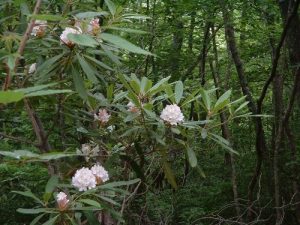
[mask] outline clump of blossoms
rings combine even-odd
[[[47,21],[40,20],[36,20],[34,24],[34,26],[32,30],[31,35],[39,37],[43,37],[45,34],[47,26]]]
[[[94,114],[94,119],[98,121],[103,125],[105,124],[110,120],[108,119],[112,116],[109,114],[108,114],[106,109],[99,109],[99,111],[98,112]]]
[[[107,170],[106,172],[105,168],[98,164],[94,165],[91,169],[92,173],[95,175],[97,182],[97,184],[101,184],[109,180],[109,176]]]
[[[177,125],[179,123],[183,122],[184,118],[184,116],[181,111],[180,107],[175,104],[171,104],[173,105],[167,105],[163,110],[161,113],[160,118],[171,125]]]
[[[72,185],[77,188],[78,188],[79,191],[85,191],[89,189],[95,188],[97,183],[96,180],[96,178],[92,172],[89,168],[84,167],[80,169],[76,171],[76,172],[72,179]]]
[[[87,32],[93,35],[97,35],[98,34],[100,30],[99,20],[97,17],[96,19],[92,19],[89,24],[87,28]]]
[[[74,43],[67,38],[68,34],[81,34],[82,32],[80,28],[76,29],[68,27],[67,26],[60,36],[61,43],[66,45],[71,48],[74,47]]]
[[[76,172],[72,179],[72,185],[77,188],[78,188],[79,191],[85,191],[89,189],[95,188],[97,184],[99,185],[109,180],[109,176],[107,170],[106,172],[105,168],[98,164],[95,164],[91,169],[84,167],[76,171]]]
[[[92,35],[97,35],[100,31],[100,27],[99,20],[100,19],[96,18],[89,21],[90,22],[79,20],[77,20],[74,25],[78,29],[83,31],[83,33],[91,34]]]
[[[96,146],[88,143],[84,144],[82,144],[81,149],[77,149],[77,154],[81,154],[85,156],[85,160],[88,162],[91,157],[95,157],[98,156],[98,155],[100,151],[99,147],[97,144]]]
[[[56,199],[58,206],[58,207],[60,211],[64,211],[68,206],[69,200],[67,197],[67,195],[63,192],[61,192],[57,194]]]

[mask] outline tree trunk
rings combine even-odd
[[[241,213],[239,198],[237,187],[237,179],[235,163],[234,155],[231,153],[227,153],[225,157],[226,161],[227,161],[229,157],[229,163],[231,171],[231,181],[232,185],[233,197],[235,205],[235,209],[237,217],[240,217]],[[222,133],[223,138],[225,139],[231,143],[231,137],[227,122],[226,123],[227,119],[226,116],[224,112],[220,112],[220,117]],[[219,79],[218,68],[214,68],[213,62],[211,60],[210,62],[210,66],[212,73],[214,81],[215,87],[217,88],[216,93],[216,97],[219,98],[220,96],[219,90],[218,90],[220,87],[219,83]]]
[[[257,114],[257,107],[255,102],[250,91],[249,86],[245,74],[244,69],[236,43],[234,27],[233,27],[228,8],[224,0],[220,0],[223,15],[223,19],[225,24],[225,29],[226,41],[236,68],[237,73],[243,94],[246,96],[247,101],[249,101],[248,105],[249,109],[253,114]],[[248,192],[249,206],[252,205],[253,199],[254,190],[261,172],[261,169],[266,149],[266,145],[264,133],[261,118],[257,117],[259,118],[254,119],[255,126],[256,130],[256,146],[257,162],[254,174],[251,181],[249,185]],[[253,213],[250,207],[248,216],[251,221]]]
[[[208,50],[209,39],[210,33],[211,22],[207,22],[204,29],[204,33],[202,45],[203,45],[201,51],[201,58],[199,62],[199,73],[201,82],[201,86],[204,86],[205,82],[206,82],[205,77],[205,70],[206,58]]]

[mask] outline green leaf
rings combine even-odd
[[[104,196],[100,196],[101,199],[114,205],[120,206],[121,205],[117,202],[109,198]]]
[[[98,80],[95,74],[96,74],[96,70],[89,64],[87,63],[85,59],[78,54],[76,54],[78,60],[84,72],[87,76],[89,80],[96,84],[98,83]]]
[[[232,149],[229,142],[225,139],[222,137],[218,135],[214,134],[211,133],[212,137],[209,137],[213,140],[220,145],[225,149],[232,153],[239,155],[239,153]]]
[[[171,127],[171,131],[174,133],[179,135],[181,133],[179,129],[174,127]]]
[[[151,17],[143,15],[135,14],[124,14],[122,17],[125,19],[131,19],[144,20],[151,19]]]
[[[220,98],[219,96],[219,98],[215,104],[214,108],[213,109],[214,112],[217,112],[222,109],[229,103],[229,99],[231,95],[231,90],[226,91]]]
[[[114,84],[110,84],[107,88],[107,99],[111,102],[113,100],[114,90]]]
[[[9,55],[7,57],[7,64],[10,70],[13,70],[15,66],[15,64],[16,56],[13,54]]]
[[[158,82],[151,88],[146,92],[150,94],[152,95],[156,94],[158,89],[165,83],[169,80],[171,76],[169,76],[167,77],[162,79]]]
[[[101,47],[105,53],[108,58],[113,61],[116,65],[120,66],[122,64],[119,59],[120,59],[119,57],[114,54],[113,53],[110,49],[109,46],[108,46],[104,44],[100,44],[101,46]]]
[[[147,77],[142,77],[141,84],[141,90],[144,94],[145,93],[152,87],[152,81],[146,78]]]
[[[130,33],[141,34],[146,34],[150,32],[148,32],[139,30],[128,28],[117,27],[111,26],[112,27],[107,26],[109,27],[103,27],[105,28],[113,30],[116,30]]]
[[[164,88],[165,93],[166,91],[167,96],[171,101],[172,102],[174,103],[175,102],[175,98],[172,88],[169,84],[163,86]]]
[[[197,165],[197,158],[195,153],[194,150],[189,147],[187,147],[187,152],[188,160],[191,166],[192,167],[196,167]]]
[[[186,97],[184,101],[181,105],[182,107],[187,104],[195,100],[201,96],[196,94],[200,93],[199,92],[199,90],[197,90],[193,91],[188,97]]]
[[[113,102],[116,102],[120,100],[121,99],[122,99],[127,96],[128,93],[126,92],[119,92],[121,93],[116,94],[114,98]]]
[[[75,15],[78,19],[93,18],[99,16],[105,16],[109,15],[108,12],[104,11],[100,11],[102,12],[85,12],[79,13]]]
[[[243,103],[235,110],[235,114],[236,113],[242,109],[246,106],[247,106],[249,102],[247,101]]]
[[[178,188],[176,180],[173,172],[170,167],[168,162],[165,160],[164,159],[163,165],[163,169],[166,177],[168,181],[175,190],[179,189]]]
[[[60,90],[54,90],[48,89],[50,90],[42,90],[34,92],[32,92],[28,94],[25,95],[25,97],[31,97],[42,96],[49,95],[58,94],[69,93],[73,93],[71,92],[73,91],[64,89]]]
[[[197,171],[200,175],[201,176],[204,178],[206,178],[206,176],[202,168],[198,165],[197,168],[196,166]]]
[[[99,221],[94,213],[90,211],[85,211],[83,212],[86,217],[88,221],[88,224],[93,225],[100,225]]]
[[[86,204],[92,206],[96,207],[100,209],[102,209],[102,206],[98,202],[91,199],[82,199],[78,200],[78,201]]]
[[[44,214],[42,214],[38,216],[33,220],[32,221],[30,224],[30,225],[34,225],[37,224],[42,217],[46,215]]]
[[[54,225],[59,216],[59,215],[56,216],[50,219],[41,225]]]
[[[39,155],[30,151],[24,150],[16,150],[14,151],[0,151],[0,155],[1,155],[14,158],[16,159],[27,158],[37,157]]]
[[[92,61],[98,65],[106,69],[113,71],[113,69],[104,63],[94,58],[89,56],[85,56],[86,58]]]
[[[74,219],[67,214],[66,215],[67,217],[70,221],[72,225],[80,225],[76,223]],[[75,214],[76,216],[76,213]]]
[[[44,212],[46,212],[46,209],[45,208],[31,209],[19,208],[18,207],[17,212],[24,214],[38,214]]]
[[[57,175],[53,175],[48,181],[45,188],[45,193],[52,193],[57,186],[59,181],[59,177]]]
[[[16,193],[24,196],[29,197],[33,199],[37,202],[41,204],[42,206],[43,204],[43,202],[38,198],[29,190],[25,191],[13,191],[11,192]]]
[[[58,159],[68,157],[73,157],[78,155],[76,154],[66,153],[56,152],[52,152],[50,153],[45,153],[38,156],[38,159],[45,161],[55,160]]]
[[[57,85],[57,83],[51,83],[49,84],[41,85],[25,88],[24,88],[16,90],[16,91],[20,92],[18,91],[25,93],[23,94],[27,94],[29,93],[38,91],[46,88],[49,87]]]
[[[175,86],[175,100],[176,104],[180,104],[179,103],[183,95],[183,83],[180,81],[178,81]]]
[[[126,40],[122,38],[121,37],[106,33],[101,33],[100,37],[105,41],[111,43],[120,48],[134,53],[148,55],[152,55],[151,53],[137,46]]]
[[[63,57],[65,53],[64,53],[57,55],[45,61],[39,66],[37,66],[37,70],[35,74],[38,77],[39,81],[37,82],[41,83],[47,81],[51,73],[52,72],[56,69],[59,62],[57,61],[59,60]]]
[[[0,91],[0,104],[6,104],[14,102],[17,102],[24,98],[24,93],[17,91]]]
[[[108,183],[103,185],[99,186],[99,188],[104,189],[108,189],[113,187],[126,186],[134,184],[141,181],[140,180],[138,177],[137,179],[135,179],[127,181],[121,181]]]
[[[105,0],[106,5],[108,6],[109,10],[112,15],[115,15],[116,11],[116,7],[114,3],[113,2],[109,0]]]
[[[200,90],[200,91],[202,99],[203,102],[205,106],[207,111],[210,111],[211,107],[211,100],[207,91],[203,89]]]
[[[137,96],[140,92],[140,87],[138,83],[134,80],[130,80],[130,85],[134,91],[136,95],[137,93]]]
[[[87,101],[88,97],[85,87],[83,78],[81,76],[78,72],[73,66],[72,69],[72,76],[75,88],[75,89],[81,98],[85,101]]]
[[[29,17],[37,20],[53,21],[60,21],[64,20],[64,17],[58,15],[42,14],[32,14],[30,15],[29,16]]]
[[[69,40],[75,43],[76,44],[89,47],[95,47],[100,44],[94,39],[94,38],[89,35],[83,34],[77,34],[69,33],[67,36]]]

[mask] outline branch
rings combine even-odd
[[[2,132],[0,132],[0,136],[13,140],[17,141],[18,142],[24,143],[36,146],[38,146],[38,144],[31,141],[26,140],[21,138],[9,135]]]
[[[262,90],[262,92],[257,102],[257,114],[260,114],[262,110],[262,104],[264,99],[266,95],[267,90],[269,87],[276,74],[278,63],[280,56],[281,49],[285,40],[286,37],[292,21],[295,16],[297,15],[297,11],[299,6],[300,0],[297,0],[292,11],[288,17],[283,31],[281,35],[279,43],[275,51],[274,56],[272,62],[272,68],[271,73]]]
[[[35,24],[35,19],[31,19],[30,23],[27,26],[27,28],[23,36],[18,49],[17,51],[18,55],[15,61],[15,65],[13,71],[16,71],[21,57],[23,55],[25,47],[33,28]],[[2,88],[4,91],[8,89],[11,83],[11,78],[12,78],[8,72],[4,83],[4,84]],[[39,12],[42,0],[37,0],[36,3],[34,10],[32,14],[32,15],[36,15]]]

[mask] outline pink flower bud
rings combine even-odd
[[[64,192],[60,192],[56,197],[57,202],[59,210],[62,211],[63,211],[68,207],[69,199],[68,199],[66,194]]]

